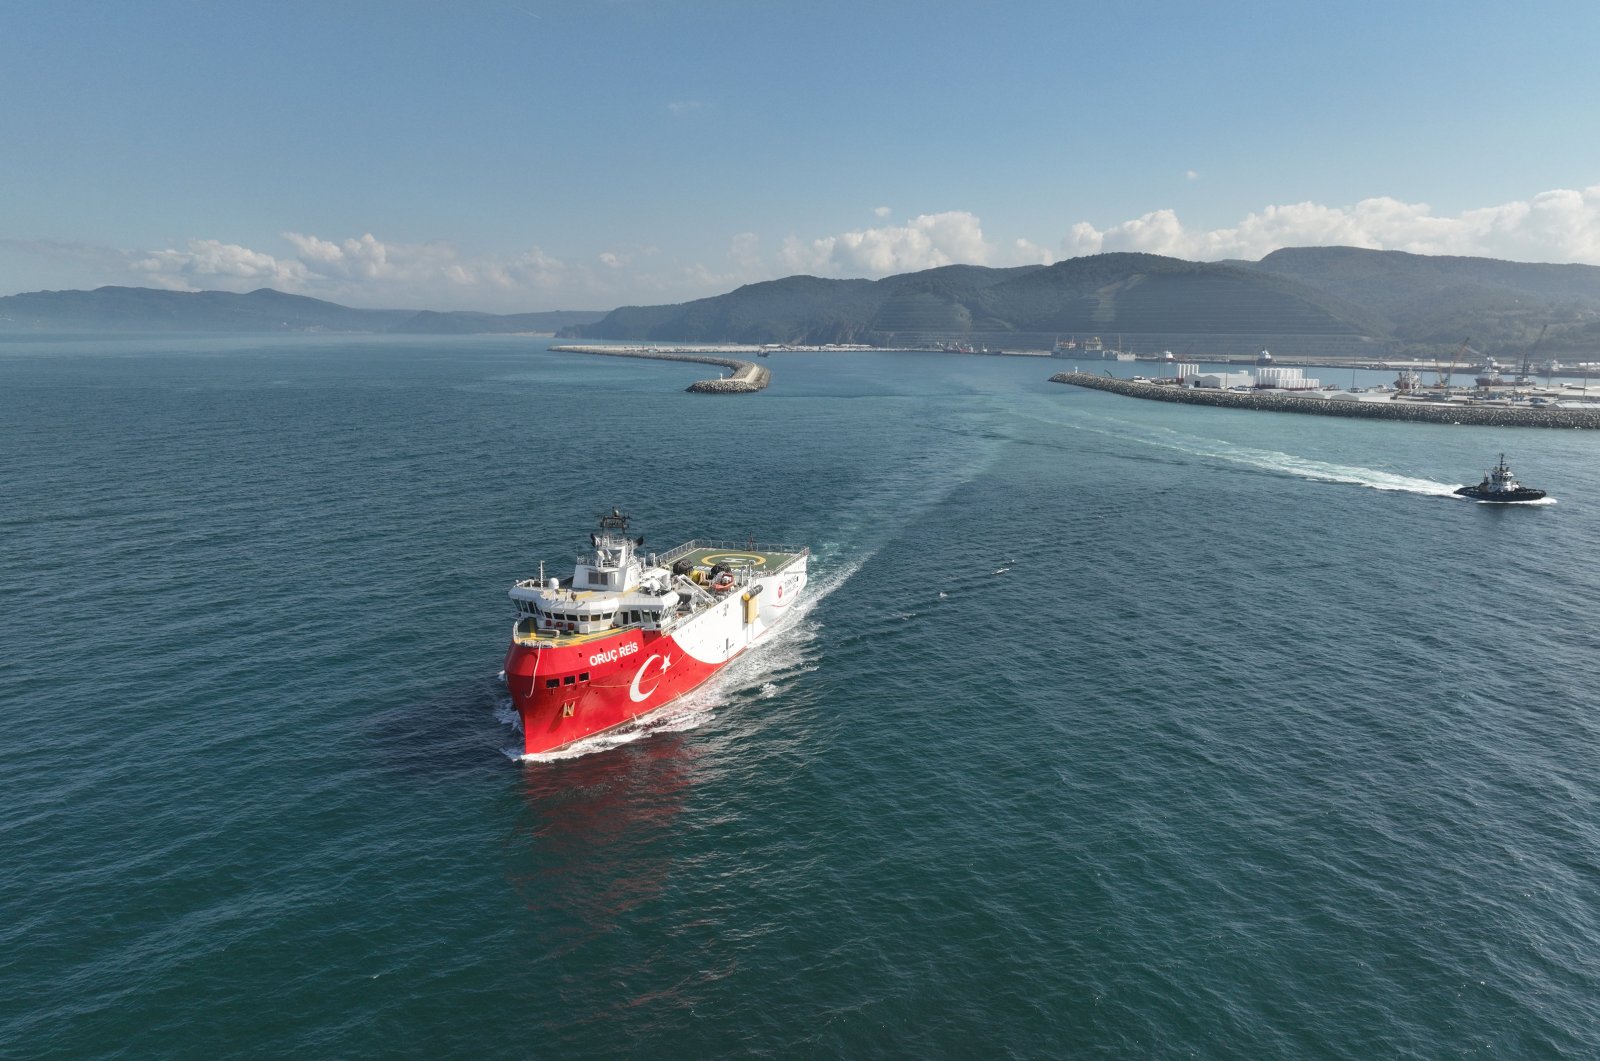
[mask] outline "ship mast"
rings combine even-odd
[[[625,590],[632,588],[642,573],[636,560],[636,548],[643,547],[644,537],[632,538],[626,534],[631,518],[614,507],[610,514],[602,516],[599,521],[599,532],[589,535],[594,552],[588,563],[580,562],[574,573],[574,586],[590,589]]]

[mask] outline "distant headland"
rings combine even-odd
[[[1255,261],[1196,262],[1142,253],[1106,253],[1011,269],[955,265],[870,280],[791,276],[680,304],[515,314],[358,309],[265,288],[246,294],[105,287],[90,291],[33,292],[0,298],[0,331],[337,332],[412,334],[556,333],[562,338],[643,344],[729,344],[1037,351],[1066,339],[1148,356],[1171,350],[1178,358],[1213,361],[1252,355],[1263,346],[1301,362],[1419,360],[1451,356],[1468,336],[1475,353],[1514,362],[1532,355],[1568,363],[1600,361],[1600,267],[1329,247],[1282,249]]]
[[[430,335],[548,333],[604,318],[601,311],[557,311],[505,315],[465,311],[444,312],[408,309],[361,309],[266,288],[243,294],[217,291],[185,292],[144,288],[107,286],[88,291],[43,291],[0,297],[0,333],[68,331],[160,332],[165,333],[366,333]]]
[[[1425,359],[1452,354],[1467,336],[1476,352],[1515,360],[1537,343],[1539,356],[1571,361],[1600,360],[1600,266],[1540,264],[1334,247],[1279,250],[1259,260],[1201,263],[1148,254],[1108,253],[1069,259],[1048,265],[1001,268],[956,265],[871,280],[798,276],[745,286],[723,295],[675,305],[619,308],[597,321],[564,327],[560,337],[637,343],[862,344],[874,347],[938,349],[950,344],[1010,351],[1048,349],[1061,338],[1147,355],[1172,350],[1176,356],[1206,361],[1253,355],[1263,347],[1306,361]]]

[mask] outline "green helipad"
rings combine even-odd
[[[757,570],[776,570],[798,554],[757,548],[698,548],[685,553],[681,558],[698,567],[708,568],[720,564],[735,568],[748,566]]]

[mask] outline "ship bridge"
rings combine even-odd
[[[601,518],[599,533],[590,535],[594,551],[589,557],[579,557],[574,569],[572,585],[574,590],[614,592],[628,592],[638,588],[643,576],[643,565],[637,557],[635,550],[643,545],[644,537],[630,538],[625,534],[629,518],[614,508],[612,514]]]
[[[809,548],[758,544],[751,538],[742,543],[695,539],[660,555],[640,556],[645,539],[626,535],[628,517],[615,510],[601,519],[599,532],[591,535],[592,552],[578,557],[570,579],[544,578],[542,564],[540,578],[517,581],[509,592],[519,615],[512,637],[520,644],[541,647],[575,643],[608,636],[620,629],[635,628],[645,631],[667,631],[735,591],[744,596],[748,607],[762,591],[760,580],[785,571],[809,555]],[[794,592],[798,586],[785,585],[776,592]]]

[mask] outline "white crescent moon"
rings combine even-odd
[[[633,702],[642,702],[648,699],[655,691],[656,685],[652,685],[649,690],[641,692],[639,687],[641,679],[654,661],[661,658],[657,655],[653,654],[644,661],[630,685],[629,694]]]

